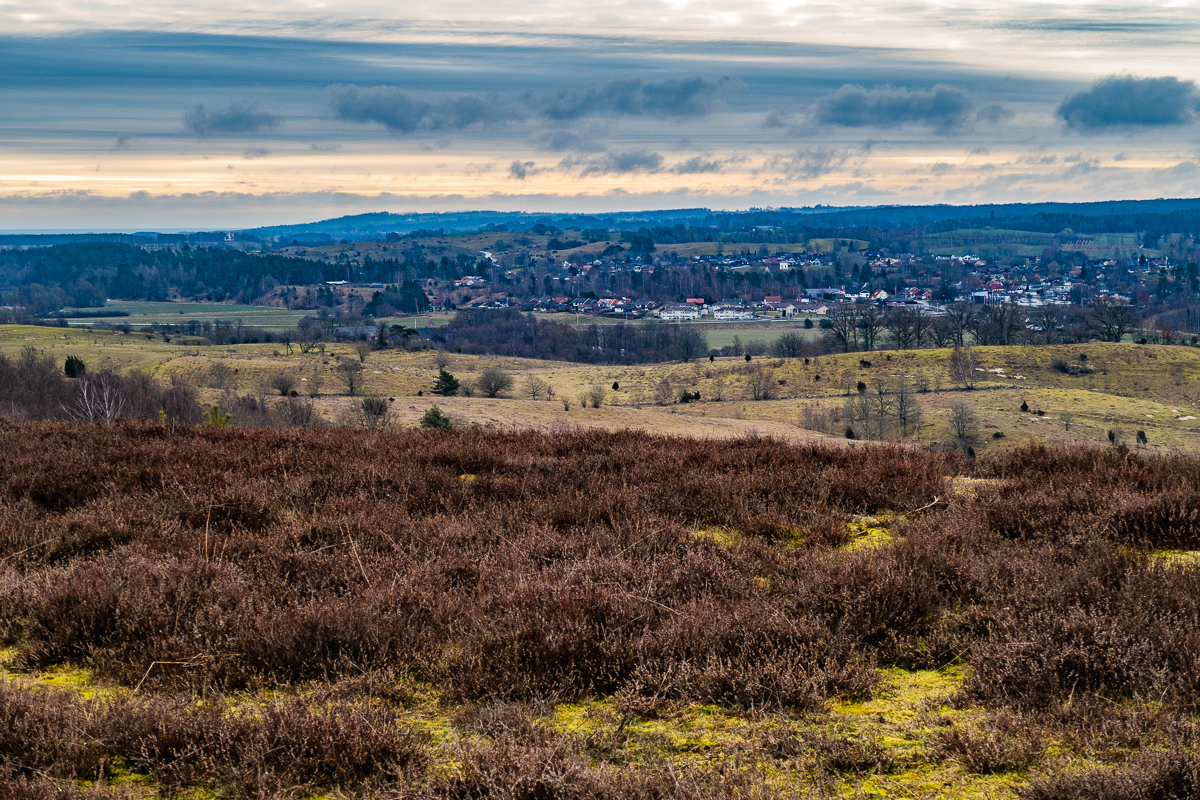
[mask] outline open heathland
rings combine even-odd
[[[109,370],[167,387],[194,387],[188,396],[233,411],[232,425],[296,424],[296,416],[281,415],[281,385],[304,399],[303,424],[353,422],[364,396],[389,399],[388,426],[414,427],[434,403],[447,413],[456,427],[493,430],[632,429],[702,438],[725,438],[754,432],[795,441],[841,438],[851,426],[861,438],[930,444],[955,439],[951,415],[956,404],[967,404],[974,414],[973,448],[980,454],[1041,442],[1050,444],[1123,443],[1153,452],[1200,453],[1200,349],[1185,346],[1105,343],[971,347],[972,369],[955,373],[953,351],[946,348],[805,356],[717,356],[649,364],[586,364],[497,355],[469,355],[444,350],[362,349],[362,342],[328,343],[306,352],[297,344],[247,343],[221,346],[157,334],[12,325],[0,329],[0,414],[19,417],[70,416],[79,382],[67,384],[61,372],[69,356],[84,361],[90,375]],[[28,352],[49,363],[59,385],[50,400],[21,404],[21,379],[5,372],[5,363],[20,363]],[[473,390],[479,378],[489,369],[505,371],[513,384],[492,398]],[[453,374],[462,386],[457,397],[436,395],[436,383],[442,368]],[[160,404],[131,399],[125,404],[157,419]],[[779,328],[743,330],[745,337],[779,334]],[[41,375],[28,391],[47,395]],[[905,419],[900,420],[899,395],[907,391]],[[194,409],[183,421],[199,421],[199,409]],[[353,395],[345,384],[346,375],[355,378]]]
[[[1023,446],[972,460],[952,451],[877,443],[795,444],[756,435],[709,441],[628,432],[450,432],[0,421],[0,794],[14,798],[263,797],[591,798],[904,797],[1141,798],[1194,796],[1200,788],[1200,559],[1200,459],[1114,448]]]

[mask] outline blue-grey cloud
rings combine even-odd
[[[529,161],[523,162],[519,160],[514,160],[510,166],[509,172],[510,176],[518,180],[525,180],[535,167],[535,162]]]
[[[336,116],[340,119],[353,122],[376,122],[397,133],[411,133],[422,131],[460,130],[475,125],[495,124],[524,118],[520,109],[475,96],[467,95],[433,101],[426,101],[394,86],[359,87],[355,85],[334,85],[327,90],[328,98]]]
[[[560,167],[566,169],[579,168],[584,176],[601,174],[660,171],[665,160],[661,154],[645,150],[636,151],[610,152],[591,157],[569,157],[560,161]]]
[[[226,110],[207,111],[203,104],[199,104],[191,111],[186,113],[183,120],[185,128],[201,138],[228,135],[232,136],[253,134],[265,129],[275,128],[281,120],[277,116],[257,109],[254,104],[235,102]]]
[[[930,90],[911,90],[901,87],[886,86],[869,89],[857,84],[846,84],[833,93],[818,99],[813,119],[822,124],[849,127],[895,128],[913,125],[928,128],[941,133],[947,133],[966,127],[971,118],[973,103],[971,95],[963,89],[939,83]]]
[[[700,117],[710,114],[723,91],[734,82],[731,78],[723,78],[713,81],[700,77],[673,78],[658,82],[648,82],[636,77],[625,77],[602,84],[595,84],[579,89],[564,90],[543,100],[541,110],[548,118],[559,120],[575,119],[592,115],[680,117]]]
[[[597,152],[603,149],[591,137],[572,130],[556,130],[540,134],[532,138],[534,143],[542,149],[552,152]]]
[[[979,110],[976,114],[976,120],[979,121],[993,124],[1007,121],[1015,116],[1013,112],[1007,108],[999,104],[989,104]]]
[[[1195,83],[1189,80],[1180,80],[1174,77],[1142,78],[1126,75],[1115,75],[1099,79],[1088,89],[1076,93],[1064,99],[1056,113],[1068,129],[1083,131],[1099,131],[1111,129],[1184,125],[1194,120],[1200,100]]]
[[[814,147],[797,151],[787,157],[777,157],[769,160],[763,167],[768,171],[794,179],[798,178],[807,179],[817,178],[836,171],[845,165],[854,154],[848,150],[833,148]]]
[[[693,174],[716,173],[721,171],[732,162],[732,159],[723,160],[715,159],[706,159],[701,156],[696,156],[673,165],[669,171],[678,174]]]

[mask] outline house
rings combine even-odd
[[[668,305],[661,310],[659,314],[660,319],[667,321],[673,321],[696,320],[700,318],[700,309],[694,305],[685,303],[683,304],[672,304]]]
[[[797,304],[790,302],[784,302],[777,298],[767,298],[763,304],[766,316],[777,318],[785,318],[789,319],[795,316],[797,312]]]
[[[714,319],[718,321],[726,321],[745,320],[753,318],[753,312],[748,309],[743,305],[739,303],[738,305],[729,305],[721,304],[714,306],[713,313]]]

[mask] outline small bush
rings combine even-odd
[[[451,421],[438,406],[434,405],[427,409],[420,420],[420,427],[428,429],[434,429],[446,431],[450,431],[452,427]]]
[[[1026,770],[1038,762],[1044,754],[1045,746],[1043,739],[1029,720],[1012,714],[1002,714],[991,719],[985,728],[978,729],[953,724],[949,730],[936,733],[932,739],[932,750],[937,757],[957,760],[969,773],[988,774]]]
[[[310,399],[303,399],[299,397],[290,396],[279,402],[275,407],[274,412],[282,424],[289,426],[306,426],[315,424],[318,419],[315,403]]]
[[[86,371],[86,365],[82,360],[75,356],[71,355],[66,358],[64,366],[64,372],[67,377],[72,378],[82,377]]]
[[[435,393],[443,396],[451,396],[457,394],[460,388],[460,381],[453,375],[442,368],[439,372],[438,376],[434,383],[433,390]]]
[[[294,391],[296,384],[296,378],[293,374],[286,372],[280,372],[272,376],[270,382],[271,387],[277,391],[280,396],[288,396]]]

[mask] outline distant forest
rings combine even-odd
[[[36,314],[47,314],[65,307],[103,307],[105,299],[169,301],[173,291],[182,297],[200,300],[250,302],[283,284],[311,285],[348,278],[346,266],[272,254],[260,255],[219,248],[149,251],[123,243],[71,243],[44,248],[0,250],[0,296],[5,304],[23,306]],[[367,261],[354,267],[353,280],[402,283],[407,279],[425,277],[448,266],[451,278],[459,275],[457,265],[430,264],[424,261]]]

